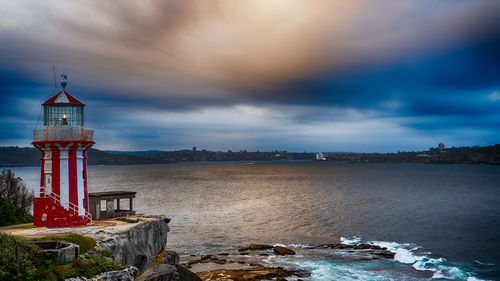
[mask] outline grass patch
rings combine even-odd
[[[49,267],[42,270],[43,276],[49,280],[63,280],[69,278],[80,276],[87,278],[91,278],[103,272],[118,270],[122,270],[128,267],[111,262],[105,259],[100,257],[96,257],[88,255],[83,255],[80,259],[73,262],[57,264],[52,264]]]
[[[35,227],[31,224],[27,224],[29,225],[15,225],[6,227],[5,229],[30,229]]]
[[[121,221],[129,223],[135,223],[139,222],[139,219],[131,219],[123,217],[120,217],[115,219],[115,220]]]
[[[92,238],[75,233],[68,233],[70,234],[62,235],[50,235],[42,237],[32,238],[28,238],[29,241],[48,241],[61,240],[76,244],[80,246],[80,253],[85,253],[90,250],[94,250],[96,245],[96,241]]]
[[[107,250],[96,250],[97,253],[104,257],[106,257],[113,258],[111,253]]]

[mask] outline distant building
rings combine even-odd
[[[438,150],[440,150],[441,151],[445,149],[445,147],[444,142],[443,144],[442,142],[438,144]]]
[[[319,161],[325,161],[326,159],[326,158],[322,152],[318,152],[316,155],[316,160]]]
[[[196,146],[195,145],[192,149],[193,152],[196,152],[197,150]]]

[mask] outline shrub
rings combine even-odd
[[[77,263],[73,263],[73,267],[78,271],[79,275],[88,278],[92,278],[100,273],[109,271],[120,270],[127,268],[128,266],[119,265],[109,261],[103,258],[85,255],[83,259]]]
[[[42,275],[44,279],[51,280],[63,280],[74,277],[82,276],[87,278],[91,278],[103,272],[117,270],[121,270],[129,267],[113,263],[103,258],[84,255],[83,258],[78,259],[73,262],[58,264],[59,265],[53,264],[47,268],[42,270],[43,274]]]
[[[22,208],[18,208],[14,205],[7,199],[0,199],[0,226],[12,225],[25,223],[32,222],[33,218],[30,214],[25,212]]]
[[[31,207],[33,202],[34,194],[28,191],[21,178],[15,176],[11,170],[2,170],[0,173],[0,226],[30,222],[32,222],[32,217],[30,214]]]
[[[37,269],[46,266],[47,262],[44,252],[39,249],[38,247],[19,237],[0,232],[0,280],[38,280],[43,279]],[[20,269],[19,275],[17,274],[16,257],[16,245],[17,243]]]

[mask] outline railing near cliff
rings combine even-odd
[[[63,203],[61,203],[60,197],[59,195],[54,193],[49,193],[51,194],[44,194],[52,200],[57,204],[64,207]],[[70,202],[65,202],[69,205],[67,207],[75,214],[79,216],[80,216],[80,211],[79,213],[80,208],[76,205]],[[85,210],[83,210],[84,214],[84,218],[90,221],[92,221],[92,215],[88,212]]]

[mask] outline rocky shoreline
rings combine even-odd
[[[383,259],[394,259],[394,254],[385,248],[369,244],[346,245],[348,244],[334,243],[336,244],[325,244],[306,246],[301,246],[300,248],[286,247],[280,245],[258,244],[253,244],[237,249],[232,252],[224,252],[208,255],[190,255],[181,258],[181,264],[195,273],[204,281],[213,280],[233,280],[237,281],[250,280],[303,280],[311,276],[311,272],[297,268],[276,266],[265,260],[280,257],[292,256],[306,250],[315,249],[329,249],[347,252],[351,255],[358,259],[366,260]]]
[[[177,252],[166,249],[170,220],[164,216],[139,216],[134,216],[134,223],[113,220],[103,221],[97,221],[91,226],[55,229],[37,228],[15,230],[12,234],[28,237],[37,237],[47,235],[62,235],[73,232],[90,237],[97,242],[96,252],[87,251],[87,255],[97,255],[103,252],[109,253],[108,257],[102,257],[129,267],[123,270],[105,272],[89,279],[83,277],[66,279],[70,281],[126,281],[130,280],[151,281],[162,281],[241,280],[301,280],[311,276],[311,272],[291,266],[281,266],[272,262],[279,258],[284,258],[304,254],[306,250],[317,249],[315,250],[328,249],[340,253],[347,253],[351,258],[359,260],[394,259],[395,254],[385,248],[369,244],[360,244],[352,245],[339,243],[314,245],[295,247],[286,247],[282,245],[258,244],[250,244],[244,247],[235,247],[230,251],[212,254],[187,255],[181,257]]]

